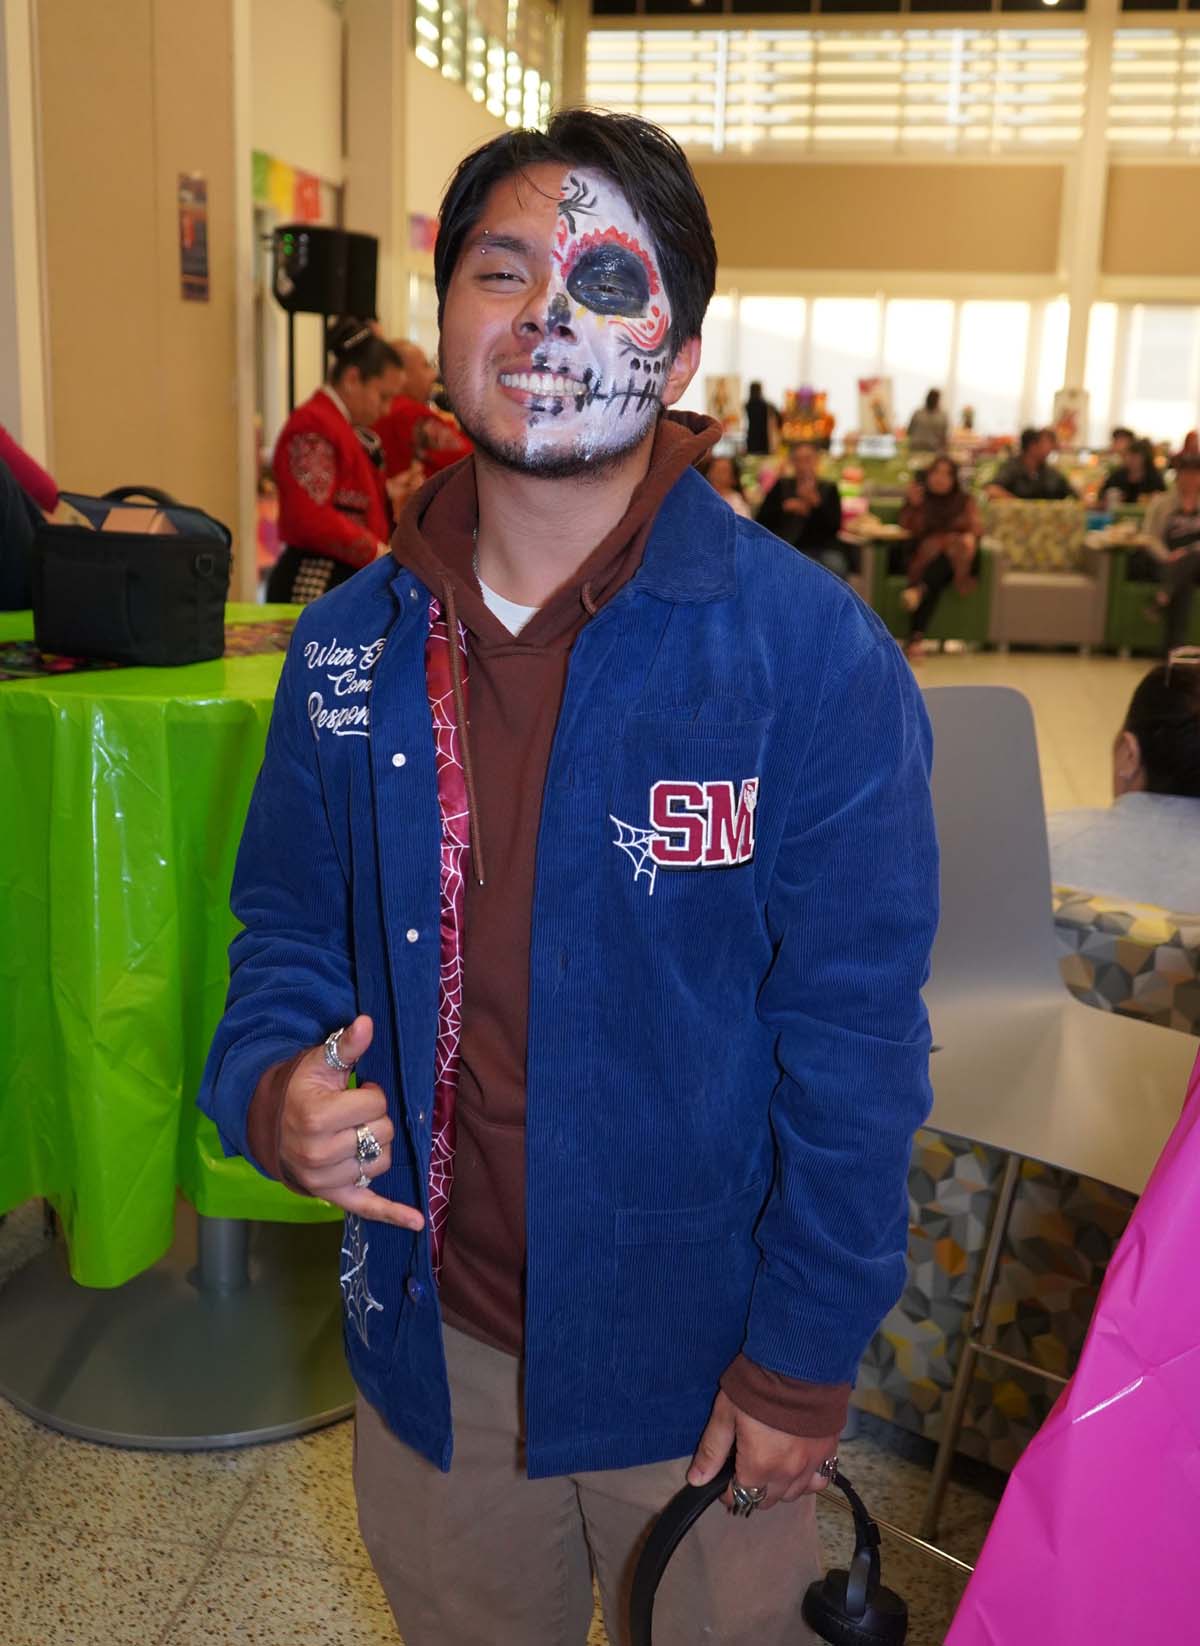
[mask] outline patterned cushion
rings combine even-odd
[[[1085,569],[1084,538],[1087,512],[1079,501],[1045,502],[997,499],[986,503],[983,509],[984,532],[1003,553],[1008,566],[1019,570],[1047,572],[1077,572]]]
[[[1082,1002],[1194,1034],[1200,1034],[1200,914],[1183,914],[1065,887],[1054,887],[1053,897],[1056,935],[1061,973],[1068,988]]]
[[[855,1392],[855,1404],[931,1440],[938,1439],[1004,1162],[1002,1151],[922,1129],[916,1138],[909,1178],[910,1225],[907,1286],[864,1355]],[[1000,1350],[1067,1377],[1075,1365],[1104,1273],[1135,1204],[1134,1195],[1068,1172],[1026,1160],[1003,1253],[992,1315]],[[1200,915],[1184,915],[1064,887],[1054,887],[1053,902],[1062,976],[1073,993],[1087,1004],[1195,1034],[1200,1033]],[[1050,1411],[1057,1388],[1003,1363],[982,1359],[976,1365],[958,1450],[1002,1469],[1010,1469]]]

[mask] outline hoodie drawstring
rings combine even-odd
[[[459,735],[468,808],[468,826],[472,868],[479,887],[485,885],[483,856],[477,796],[466,709],[459,630],[453,582],[448,576],[442,580],[442,596],[449,635],[450,668],[455,720]]]

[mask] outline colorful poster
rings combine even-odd
[[[733,432],[740,427],[743,415],[742,404],[741,381],[737,375],[706,375],[705,382],[705,401],[707,414],[719,421],[726,432]]]
[[[884,435],[893,433],[894,418],[892,392],[892,380],[888,377],[870,377],[858,379],[859,401],[859,432],[865,435]]]
[[[252,190],[254,205],[265,206],[270,204],[270,175],[271,157],[263,151],[252,151]]]
[[[210,296],[209,266],[207,232],[207,187],[205,178],[198,174],[181,173],[178,177],[178,210],[182,298],[191,301],[208,301]]]
[[[1073,448],[1085,444],[1089,418],[1089,406],[1088,391],[1076,388],[1062,388],[1055,393],[1053,405],[1053,427],[1060,447]]]

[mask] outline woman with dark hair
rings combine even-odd
[[[1163,478],[1155,463],[1153,447],[1148,440],[1140,439],[1132,442],[1127,449],[1122,463],[1109,472],[1102,493],[1107,500],[1109,492],[1116,491],[1123,504],[1135,504],[1149,494],[1162,492],[1165,488]]]
[[[750,509],[745,499],[740,472],[736,458],[727,454],[714,454],[699,465],[699,471],[712,487],[737,514],[747,519],[752,517]]]
[[[1048,820],[1053,878],[1059,884],[1186,912],[1200,912],[1200,655],[1184,654],[1156,666],[1139,682],[1113,746],[1112,807],[1054,813]]]
[[[960,594],[970,594],[975,586],[982,521],[974,498],[961,487],[957,463],[945,455],[937,457],[920,478],[912,480],[899,524],[912,535],[906,565],[908,583],[901,600],[912,618],[907,652],[910,657],[920,656],[923,639],[943,591],[953,583]]]
[[[365,322],[345,319],[330,334],[330,368],[327,382],[289,417],[276,443],[273,465],[279,500],[279,536],[286,546],[268,577],[268,601],[305,604],[319,597],[385,552],[390,534],[388,502],[382,470],[362,435],[383,415],[402,380],[402,363],[393,349]]]

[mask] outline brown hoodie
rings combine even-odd
[[[445,1319],[486,1343],[517,1355],[523,1343],[525,1238],[525,1079],[530,945],[536,847],[545,778],[573,642],[590,617],[637,573],[658,507],[682,474],[710,451],[721,431],[710,419],[671,414],[660,421],[648,468],[619,524],[593,551],[570,584],[558,591],[514,637],[485,605],[473,569],[477,503],[474,465],[464,464],[431,481],[402,517],[391,551],[463,624],[468,634],[469,724],[463,740],[471,809],[473,871],[467,878],[464,912],[462,1038],[456,1110],[457,1145],[439,1288]],[[778,1428],[815,1436],[834,1434],[844,1421],[848,1389],[798,1384],[741,1358],[722,1381],[736,1405]],[[251,1107],[251,1148],[268,1170],[278,1173],[278,1147],[264,1157],[262,1147],[277,1134],[278,1113],[290,1064],[265,1075]]]

